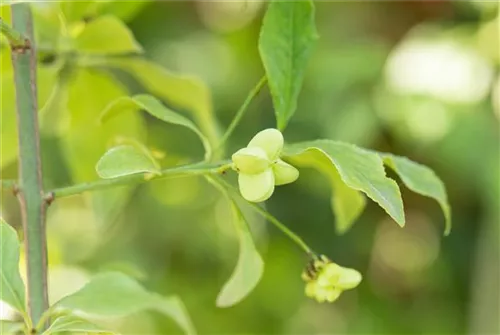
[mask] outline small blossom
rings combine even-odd
[[[266,200],[273,194],[275,185],[282,185],[290,183],[296,180],[299,175],[299,171],[294,167],[280,159],[280,155],[284,144],[284,140],[280,130],[272,129],[266,129],[256,134],[251,140],[246,148],[242,148],[232,155],[232,159],[235,169],[239,174],[238,182],[241,194],[246,200],[254,202],[261,202]]]
[[[305,292],[306,296],[314,299],[319,302],[333,302],[338,299],[343,291],[354,288],[361,282],[362,278],[361,274],[357,271],[353,269],[343,267],[330,261],[327,257],[322,255],[318,258],[314,259],[306,268],[301,276],[306,282]]]

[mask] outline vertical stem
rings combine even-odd
[[[27,43],[21,47],[12,47],[12,57],[14,69],[14,80],[16,95],[19,147],[19,189],[18,196],[21,206],[25,239],[27,274],[28,311],[33,324],[37,324],[41,316],[48,306],[47,291],[47,255],[45,229],[45,213],[47,205],[43,197],[42,173],[41,168],[39,129],[38,131],[36,72],[36,54],[34,45],[33,22],[29,4],[23,3],[12,5],[12,18],[13,28],[27,38]]]

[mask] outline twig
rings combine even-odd
[[[211,164],[199,163],[163,169],[159,175],[150,177],[148,174],[142,173],[130,175],[109,179],[104,179],[56,189],[50,191],[45,195],[46,199],[55,199],[78,194],[89,191],[100,190],[117,186],[144,182],[152,180],[174,177],[198,175],[211,174],[221,174],[226,170],[230,168],[230,164],[227,161],[216,163]]]
[[[39,137],[36,77],[37,59],[34,44],[29,42],[34,40],[32,15],[29,4],[21,3],[11,7],[12,15],[13,29],[9,29],[2,20],[2,32],[7,35],[12,44],[12,61],[14,69],[14,82],[16,94],[17,120],[19,143],[19,187],[18,198],[20,203],[22,216],[26,249],[27,281],[28,311],[33,324],[37,323],[44,311],[48,308],[47,275],[47,258],[45,220],[45,214],[47,205],[43,198],[42,173],[40,155],[40,141]],[[24,35],[24,44],[17,44]]]
[[[30,48],[30,40],[21,33],[13,28],[0,18],[0,30],[3,35],[8,39],[10,45],[13,50],[26,50]]]
[[[315,254],[313,250],[296,234],[287,227],[275,217],[264,209],[258,204],[253,202],[249,202],[245,200],[252,207],[261,215],[280,230],[286,235],[308,254],[313,255]],[[236,189],[230,184],[220,177],[213,180],[214,180],[222,185],[227,189],[234,195],[244,200],[238,190]]]
[[[244,102],[240,108],[237,112],[229,126],[219,142],[217,148],[213,151],[216,152],[223,148],[223,146],[235,129],[240,122],[247,110],[250,104],[260,91],[263,87],[267,81],[266,75],[265,77],[264,75],[248,95]]]

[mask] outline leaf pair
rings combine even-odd
[[[155,63],[139,57],[117,58],[104,59],[99,65],[105,66],[121,70],[126,72],[135,78],[146,90],[163,99],[176,109],[183,110],[191,114],[213,147],[218,141],[219,132],[213,111],[211,94],[208,88],[199,78],[186,75],[180,75],[172,72]]]
[[[449,233],[451,228],[451,216],[446,194],[443,184],[433,171],[422,165],[412,162],[406,158],[388,154],[381,154],[344,143],[330,140],[319,140],[300,143],[285,147],[285,157],[295,165],[299,166],[316,168],[329,177],[333,191],[332,206],[336,219],[336,228],[339,233],[344,233],[349,229],[362,212],[365,206],[365,200],[360,191],[379,204],[400,226],[404,226],[405,222],[403,204],[399,188],[395,181],[386,177],[384,163],[390,167],[398,174],[405,185],[414,192],[435,199],[440,205],[444,213],[446,221],[445,235]]]
[[[429,168],[397,156],[372,152],[347,144],[325,140],[290,145],[284,155],[289,155],[289,161],[298,166],[309,166],[317,168],[329,177],[334,194],[331,204],[336,217],[336,228],[339,233],[347,231],[362,212],[365,206],[365,199],[360,191],[379,204],[401,227],[405,222],[403,205],[398,185],[385,175],[384,163],[395,171],[401,178],[404,184],[413,191],[438,201],[444,213],[446,221],[445,235],[449,233],[451,228],[450,210],[443,184]],[[317,37],[314,15],[314,3],[310,0],[288,1],[275,0],[270,2],[264,18],[259,41],[259,49],[271,92],[278,126],[280,130],[284,129],[297,108],[297,100],[303,81],[305,69]]]
[[[46,311],[44,317],[51,315],[58,315],[43,335],[64,332],[111,332],[85,319],[89,317],[98,319],[124,317],[145,310],[155,310],[173,319],[186,334],[195,334],[196,332],[182,302],[176,297],[163,297],[147,291],[134,280],[121,273],[115,272],[110,272],[97,275],[79,291],[63,298]],[[30,324],[26,311],[25,294],[25,287],[19,273],[19,254],[20,244],[15,230],[0,217],[0,299],[10,305],[22,314],[26,324]],[[9,334],[22,328],[22,324],[2,322],[0,326],[3,334]]]
[[[160,174],[160,169],[159,165],[151,154],[148,149],[139,143],[135,143],[135,145],[123,145],[113,148],[106,152],[96,165],[96,170],[101,178],[114,178],[126,175],[138,173],[143,173]],[[149,95],[142,94],[131,97],[122,97],[110,103],[103,112],[101,116],[101,121],[104,122],[114,117],[118,114],[130,111],[144,110],[151,115],[165,122],[186,127],[194,132],[201,140],[205,150],[205,159],[211,155],[211,147],[209,142],[193,122],[181,115],[169,109],[155,98]]]
[[[145,310],[155,310],[173,319],[187,335],[196,333],[180,299],[176,297],[165,298],[147,291],[134,280],[121,273],[115,271],[96,275],[90,282],[81,289],[73,294],[62,299],[53,306],[53,310],[68,310],[77,315],[95,318],[111,318],[124,317]],[[50,328],[45,332],[52,333],[51,329],[55,328],[61,331],[62,325],[66,325],[64,331],[77,331],[77,328],[67,329],[71,327],[86,327],[84,331],[104,331],[80,318],[70,315],[63,315],[54,321]]]

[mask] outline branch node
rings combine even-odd
[[[31,49],[31,43],[28,37],[22,33],[12,27],[3,21],[0,16],[0,32],[8,39],[11,49],[13,53],[24,54],[27,50]]]
[[[55,199],[55,195],[54,192],[50,192],[45,195],[44,196],[43,198],[45,202],[49,207]]]
[[[15,53],[20,54],[24,54],[28,51],[32,49],[31,43],[29,39],[25,38],[24,41],[24,43],[16,44],[12,43],[10,44],[12,52]]]
[[[12,185],[12,192],[15,197],[17,197],[20,192],[20,189],[18,185],[17,184],[13,184],[15,185]]]

